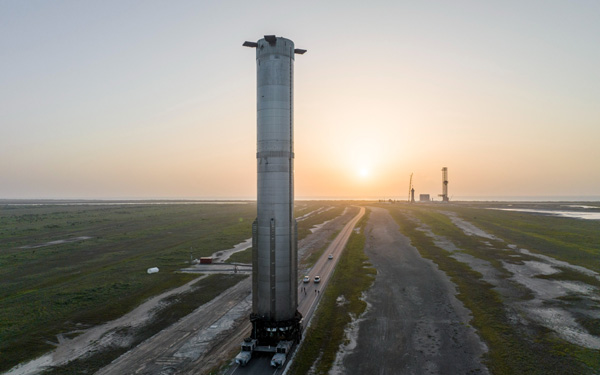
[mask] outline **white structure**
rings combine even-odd
[[[274,345],[282,339],[297,339],[302,332],[299,323],[301,316],[297,309],[297,229],[294,217],[294,186],[293,109],[293,70],[295,53],[302,54],[307,51],[295,49],[291,40],[272,35],[268,35],[257,42],[245,42],[244,46],[256,48],[257,78],[257,218],[253,224],[253,276],[252,283],[253,301],[252,305],[253,339],[258,339],[260,345]]]

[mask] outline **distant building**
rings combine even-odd
[[[430,199],[430,194],[420,194],[419,197],[419,201],[422,202],[428,202],[432,199]]]

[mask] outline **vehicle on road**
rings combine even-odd
[[[235,358],[236,363],[241,366],[245,366],[251,359],[253,350],[255,349],[257,344],[257,340],[255,339],[246,338],[241,345],[241,351]]]
[[[277,368],[282,367],[286,360],[287,355],[292,347],[293,345],[293,341],[280,341],[276,348],[276,354],[272,357],[271,362],[271,366]]]
[[[274,367],[278,368],[282,366],[286,359],[286,354],[280,353],[276,353],[272,358],[270,364],[273,368]]]
[[[308,276],[304,276],[303,281],[305,283],[309,283],[310,281],[310,277]]]
[[[329,254],[328,258],[329,260],[333,259],[333,255],[331,254]]]
[[[320,283],[320,276],[315,276],[314,279],[314,283]]]

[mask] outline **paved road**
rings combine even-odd
[[[251,279],[247,278],[208,303],[202,306],[170,327],[156,334],[99,371],[98,374],[203,374],[237,353],[243,338],[249,336],[250,329],[249,316],[251,304]],[[320,284],[309,283],[306,293],[299,294],[299,310],[308,322],[321,294],[313,291],[324,288],[353,228],[364,212],[363,207],[358,215],[347,224],[311,270],[310,276],[320,275],[323,279]],[[259,357],[252,360],[248,366],[239,369],[233,368],[236,374],[276,374],[270,366],[270,357]],[[335,255],[333,260],[326,259],[329,254]],[[304,283],[298,288],[305,288]]]
[[[367,239],[365,251],[378,273],[373,287],[367,292],[366,299],[370,306],[359,326],[356,348],[344,358],[341,372],[349,374],[487,374],[488,370],[479,359],[486,349],[475,330],[468,325],[469,312],[455,296],[456,290],[445,273],[441,272],[434,263],[421,257],[419,253],[400,232],[397,225],[386,209],[372,208],[367,229]]]
[[[302,314],[304,318],[306,326],[311,317],[319,297],[322,289],[326,286],[338,260],[343,251],[352,231],[356,224],[365,213],[365,208],[361,207],[359,213],[349,222],[348,222],[329,246],[324,253],[312,268],[308,275],[311,281],[308,283],[301,283],[299,287],[298,302],[298,309]],[[315,276],[320,276],[321,282],[317,284],[313,281]],[[328,259],[329,254],[333,255],[333,259]]]
[[[298,309],[302,314],[304,318],[304,325],[306,329],[320,298],[321,292],[326,286],[338,260],[343,251],[356,224],[365,213],[365,208],[361,207],[359,213],[349,222],[344,227],[332,242],[321,257],[315,264],[308,275],[311,280],[309,283],[299,283],[298,305]],[[236,366],[227,373],[237,375],[246,374],[261,375],[281,373],[283,369],[276,370],[270,367],[270,357],[265,356],[255,358],[245,367]],[[315,276],[321,276],[321,282],[317,284],[313,282]],[[333,259],[328,259],[329,254],[333,254]]]

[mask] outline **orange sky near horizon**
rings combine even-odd
[[[546,196],[600,196],[600,146],[600,106],[600,5],[596,2],[563,3],[559,1],[483,3],[474,1],[421,3],[377,1],[366,4],[308,1],[300,5],[234,1],[229,3],[184,1],[171,4],[156,1],[84,3],[61,1],[47,3],[0,2],[0,46],[7,56],[0,63],[0,198],[170,198],[253,199],[256,195],[256,72],[254,51],[240,46],[244,40],[257,40],[267,33],[287,37],[309,52],[295,59],[295,181],[297,198],[407,198],[410,173],[417,194],[427,193],[436,198],[442,191],[441,167],[449,167],[449,197]]]

